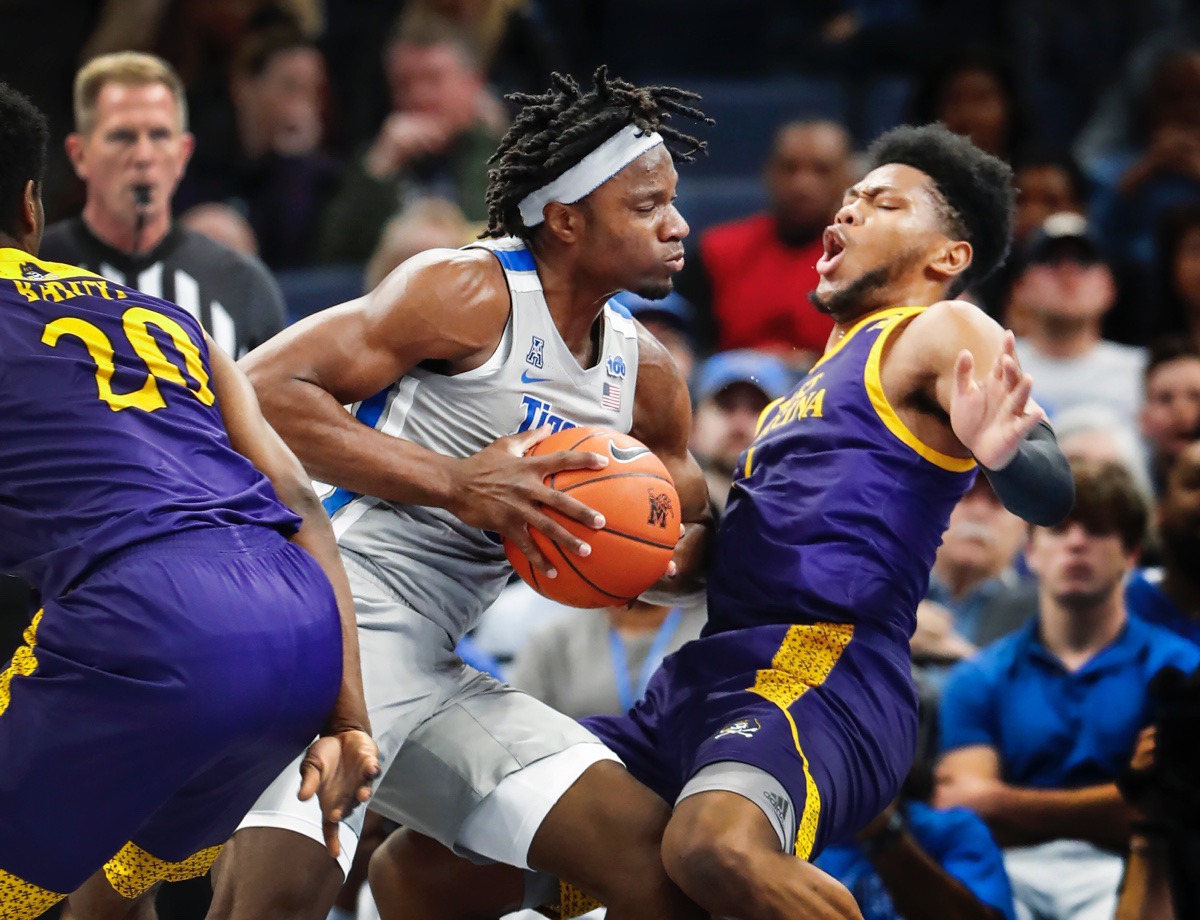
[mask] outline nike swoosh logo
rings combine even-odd
[[[610,439],[609,448],[610,452],[614,459],[620,462],[625,463],[630,462],[641,456],[651,453],[649,449],[643,446],[624,448],[619,447]]]
[[[535,377],[531,377],[527,370],[522,374],[521,379],[522,383],[526,384],[530,384],[548,381],[551,378]]]

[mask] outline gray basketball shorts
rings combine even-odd
[[[464,664],[454,652],[455,641],[443,628],[409,608],[378,577],[343,554],[355,602],[365,697],[384,772],[369,807],[470,857],[525,867],[529,845],[544,816],[588,767],[601,760],[620,761],[588,730],[542,703]],[[264,792],[239,827],[275,827],[297,832],[323,843],[321,817],[316,798],[299,802],[299,757]],[[361,806],[339,828],[341,854],[338,860],[344,874],[349,871],[365,811]]]

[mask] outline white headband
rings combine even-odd
[[[642,154],[664,142],[662,136],[656,132],[646,132],[631,123],[586,156],[577,164],[546,185],[526,196],[518,205],[524,225],[531,228],[543,222],[543,208],[550,202],[573,204],[589,194]]]

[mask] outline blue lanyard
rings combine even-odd
[[[631,686],[628,660],[623,642],[617,630],[610,627],[609,638],[615,673],[615,680],[622,713],[628,712],[644,695],[653,674],[665,657],[667,648],[682,618],[681,609],[672,609],[658,629],[643,665],[635,696],[634,688]]]

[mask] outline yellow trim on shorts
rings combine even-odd
[[[26,881],[0,868],[0,916],[7,920],[33,920],[44,913],[55,904],[65,898],[66,894],[53,892]]]
[[[130,899],[137,898],[161,881],[178,882],[205,875],[219,854],[223,845],[206,848],[179,862],[170,862],[157,858],[131,842],[125,845],[120,852],[105,864],[104,873],[114,890],[124,897]]]
[[[871,348],[864,370],[864,381],[869,399],[879,418],[893,435],[927,461],[947,471],[959,473],[967,472],[975,468],[977,462],[972,458],[960,458],[945,454],[922,442],[901,420],[887,398],[881,380],[881,363],[883,350],[889,337],[904,320],[923,311],[925,307],[908,307],[894,312],[887,326],[880,334]]]
[[[748,689],[780,707],[790,726],[795,747],[801,759],[806,784],[806,797],[802,813],[798,817],[795,853],[798,858],[809,860],[814,847],[821,808],[820,792],[811,773],[809,761],[801,745],[798,729],[788,708],[809,690],[824,683],[854,635],[854,626],[849,624],[823,623],[808,625],[794,625],[790,627],[768,669],[758,671],[754,685]]]
[[[584,915],[604,906],[600,901],[584,893],[569,883],[560,880],[560,898],[557,916],[558,920],[570,920]]]
[[[36,670],[37,662],[35,653],[36,641],[36,632],[44,612],[44,608],[38,610],[31,623],[23,633],[24,644],[15,651],[8,667],[0,675],[0,715],[4,714],[11,702],[11,680],[17,676],[30,676]]]

